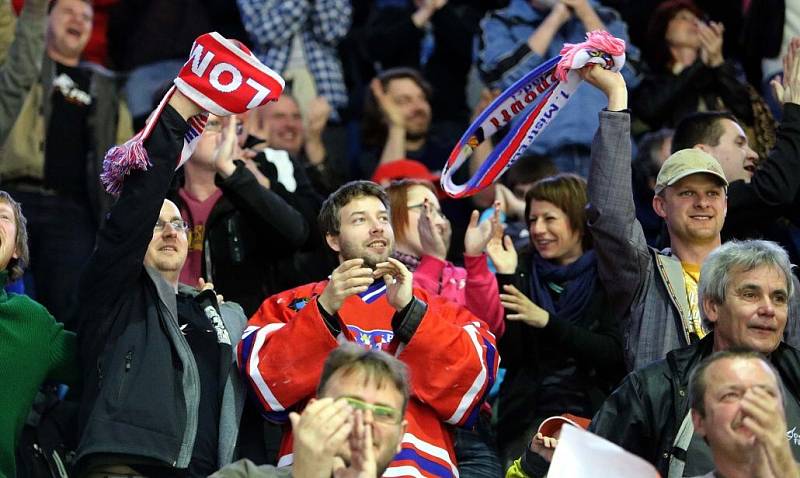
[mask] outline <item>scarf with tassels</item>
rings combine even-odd
[[[442,171],[441,184],[445,192],[452,197],[457,198],[473,195],[491,184],[513,165],[536,138],[553,120],[564,106],[582,81],[576,71],[588,64],[592,63],[613,71],[619,71],[625,63],[625,42],[604,31],[588,32],[585,42],[577,44],[565,44],[558,56],[547,61],[516,82],[497,97],[478,117],[463,135],[452,151]],[[475,174],[464,184],[455,184],[452,179],[456,172],[467,160],[477,146],[524,112],[526,116],[516,124],[485,160]]]
[[[276,73],[259,61],[246,46],[235,40],[229,40],[214,32],[201,35],[194,41],[189,58],[182,68],[170,89],[150,116],[145,127],[131,139],[121,145],[111,148],[105,156],[101,180],[108,192],[115,195],[120,193],[124,177],[134,170],[146,170],[150,164],[143,142],[148,138],[170,98],[177,90],[207,112],[190,118],[188,122],[190,127],[184,138],[184,144],[176,165],[176,170],[190,158],[205,127],[209,113],[219,116],[226,116],[243,113],[277,99],[284,88],[284,80]]]

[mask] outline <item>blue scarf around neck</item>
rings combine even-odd
[[[574,262],[565,266],[558,265],[544,259],[537,253],[533,253],[533,265],[531,275],[531,300],[550,314],[552,319],[577,324],[581,319],[594,291],[597,274],[596,257],[593,250],[589,250]],[[561,290],[555,302],[550,290],[552,290]]]

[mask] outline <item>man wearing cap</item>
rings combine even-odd
[[[727,211],[727,181],[722,168],[713,157],[698,149],[687,149],[676,152],[665,161],[657,177],[653,207],[656,213],[665,220],[671,247],[661,251],[648,247],[641,226],[635,217],[635,208],[631,192],[630,149],[630,117],[627,111],[627,92],[625,82],[621,75],[605,70],[590,68],[582,71],[583,78],[606,94],[609,100],[608,108],[600,112],[600,123],[592,148],[592,166],[588,188],[589,201],[588,224],[594,240],[594,248],[598,258],[598,271],[615,311],[624,323],[626,363],[635,370],[664,357],[669,351],[699,341],[710,329],[701,319],[697,299],[697,285],[700,278],[700,267],[708,254],[721,244],[720,234]],[[786,329],[790,344],[797,331],[796,320]]]

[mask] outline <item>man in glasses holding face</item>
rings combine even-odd
[[[211,478],[236,478],[240,477],[261,478],[286,477],[301,478],[341,476],[382,476],[401,447],[400,443],[407,427],[405,412],[409,397],[408,373],[405,363],[382,351],[366,349],[352,343],[344,343],[330,353],[324,364],[316,398],[312,398],[301,414],[292,412],[290,416],[294,445],[293,452],[294,462],[291,467],[256,466],[248,460],[242,460],[220,470]]]

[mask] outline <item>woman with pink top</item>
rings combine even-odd
[[[386,190],[389,196],[392,215],[392,226],[395,233],[396,247],[394,257],[404,263],[413,273],[415,286],[444,297],[465,307],[477,317],[486,323],[498,339],[504,332],[503,307],[500,301],[496,277],[488,268],[485,247],[494,234],[501,234],[497,211],[491,220],[478,224],[479,212],[474,210],[464,238],[464,267],[459,267],[446,260],[451,238],[450,223],[442,212],[433,184],[424,180],[408,179],[392,183]],[[475,430],[456,429],[454,436],[454,442],[460,477],[502,476],[502,471],[494,449],[494,440],[491,432],[489,408],[485,404]]]

